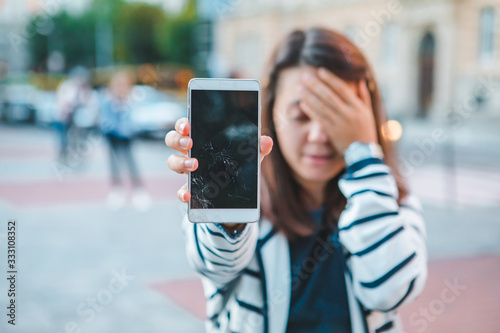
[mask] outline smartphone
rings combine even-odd
[[[194,143],[189,153],[189,157],[198,158],[198,169],[188,173],[188,186],[191,196],[188,206],[188,218],[191,222],[218,223],[246,223],[258,221],[260,216],[260,170],[261,100],[260,85],[257,80],[233,79],[194,79],[190,81],[188,87],[188,117],[190,125],[190,136]]]

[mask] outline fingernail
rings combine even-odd
[[[308,73],[304,75],[304,79],[307,83],[308,82],[312,81],[312,75],[309,73]]]
[[[185,197],[186,193],[184,190],[181,194],[181,198],[183,202],[184,201],[185,203],[186,199]]]
[[[186,159],[184,163],[185,167],[189,168],[187,169],[192,169],[194,166],[195,161],[192,159]]]
[[[180,146],[184,148],[188,148],[190,140],[190,139],[186,137],[182,137],[184,138],[181,138],[179,142]]]
[[[183,132],[184,129],[186,125],[186,123],[181,123],[179,126],[181,132]]]

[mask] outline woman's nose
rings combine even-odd
[[[310,126],[308,134],[308,141],[311,142],[327,142],[328,138],[321,126],[321,123],[317,121],[311,121]]]

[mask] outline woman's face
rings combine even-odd
[[[116,74],[115,74],[110,83],[110,90],[113,95],[117,98],[122,100],[126,100],[133,86],[133,83],[130,76],[127,73],[121,72]]]
[[[303,66],[286,69],[279,76],[276,98],[273,111],[273,119],[280,148],[286,161],[291,168],[297,181],[307,188],[313,186],[323,186],[340,172],[345,166],[342,153],[335,150],[324,131],[322,125],[318,120],[309,118],[299,107],[299,94],[303,75],[309,71],[313,71],[314,67]],[[348,85],[356,90],[356,84]]]

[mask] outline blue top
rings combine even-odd
[[[121,138],[131,138],[135,135],[131,116],[131,105],[129,101],[120,101],[114,98],[108,92],[100,102],[101,114],[100,129],[105,134]]]
[[[292,287],[290,309],[288,322],[287,333],[317,333],[321,332],[338,333],[351,332],[351,326],[344,272],[345,264],[341,246],[338,240],[338,229],[333,233],[318,229],[309,237],[299,237],[289,242],[290,247]],[[310,212],[312,217],[319,227],[321,225],[324,206]]]

